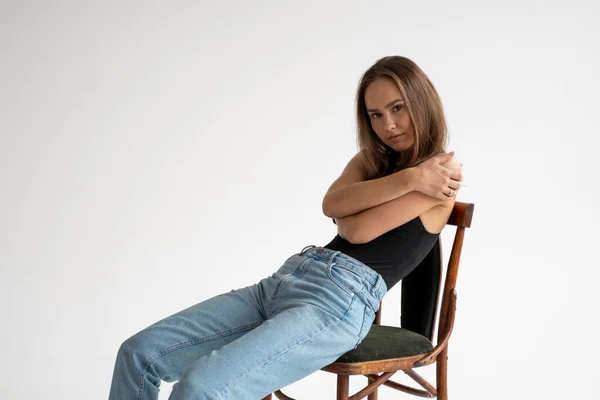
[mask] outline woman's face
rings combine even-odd
[[[385,78],[378,78],[370,84],[365,91],[365,102],[370,122],[373,129],[382,142],[394,150],[399,152],[409,149],[414,143],[414,127],[408,111],[405,106],[404,100],[397,86],[391,79]]]

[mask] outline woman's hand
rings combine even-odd
[[[454,152],[437,154],[414,168],[414,180],[415,190],[419,191],[425,194],[441,200],[447,200],[451,197],[455,197],[457,192],[461,187],[460,183],[462,180],[461,165],[457,160],[453,158]]]

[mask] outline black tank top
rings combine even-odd
[[[427,255],[433,247],[437,240],[439,235],[428,232],[422,224],[421,220],[418,216],[412,220],[366,243],[360,244],[352,244],[337,234],[325,247],[332,250],[339,251],[365,264],[380,274],[385,281],[388,291],[403,278],[407,276]]]
[[[353,244],[336,234],[331,242],[324,246],[329,249],[341,252],[365,264],[380,274],[385,281],[388,291],[403,278],[407,276],[428,254],[438,239],[439,235],[428,232],[423,225],[421,220],[418,216],[412,220],[383,234],[369,242],[362,244]]]

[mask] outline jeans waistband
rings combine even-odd
[[[377,296],[379,300],[382,300],[387,291],[387,287],[381,275],[365,264],[351,257],[340,251],[332,250],[325,247],[320,247],[313,245],[309,245],[304,248],[299,255],[309,255],[316,258],[319,258],[325,262],[329,263],[336,262],[343,260],[346,266],[354,268],[364,279],[371,292]]]

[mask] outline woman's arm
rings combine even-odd
[[[356,214],[336,219],[336,223],[338,227],[338,234],[353,244],[359,244],[368,242],[385,233],[419,216],[434,207],[440,207],[449,208],[453,207],[456,197],[447,197],[445,201],[425,194],[419,191],[413,191],[400,197]],[[461,164],[453,158],[442,165],[456,172],[460,173],[461,169]]]
[[[340,218],[354,214],[382,204],[406,194],[415,189],[413,185],[415,180],[413,176],[413,169],[408,169],[380,178],[366,181],[366,172],[359,151],[350,161],[340,176],[331,186],[323,199],[322,208],[324,214],[331,218]]]
[[[440,200],[445,200],[449,186],[455,190],[459,188],[462,177],[459,171],[452,170],[443,164],[452,158],[453,153],[445,153],[434,156],[416,167],[405,169],[381,178],[366,181],[366,171],[359,151],[350,161],[340,176],[331,186],[323,199],[322,208],[324,215],[333,218],[344,218],[383,204],[417,190]]]

